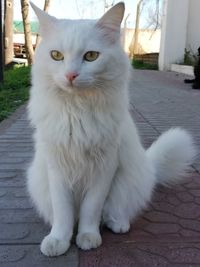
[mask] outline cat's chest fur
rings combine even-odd
[[[64,107],[59,110],[49,113],[46,117],[43,122],[43,134],[48,142],[51,142],[52,144],[64,146],[73,146],[73,148],[77,147],[79,149],[83,148],[88,149],[92,146],[101,144],[103,140],[110,140],[110,139],[114,132],[117,134],[119,125],[119,122],[116,116],[111,112],[107,113],[103,112],[95,112],[86,110],[81,112],[82,111],[70,111]],[[48,132],[44,130],[48,128]]]
[[[60,102],[60,105],[56,105],[54,100],[54,107],[50,106],[44,106],[40,114],[41,118],[38,118],[36,130],[39,141],[46,144],[48,154],[53,154],[58,161],[60,166],[65,168],[69,182],[73,185],[78,181],[81,181],[85,184],[89,183],[83,179],[91,179],[91,175],[97,167],[102,168],[103,164],[108,164],[109,159],[117,152],[117,148],[119,143],[121,114],[117,114],[113,109],[102,110],[93,108],[78,109],[71,103],[69,104]]]
[[[51,106],[51,101],[44,102],[40,107],[40,112],[35,112],[40,115],[35,120],[36,128],[41,140],[47,144],[47,146],[51,147],[61,152],[66,162],[76,161],[83,158],[87,160],[93,159],[95,161],[102,157],[106,152],[110,146],[116,145],[119,141],[120,129],[123,113],[108,105],[104,108],[93,105],[86,104],[81,106],[68,100],[66,101],[56,101],[54,99]],[[36,100],[33,101],[41,101],[41,98]],[[49,103],[46,106],[44,103]],[[117,109],[120,109],[119,105]]]

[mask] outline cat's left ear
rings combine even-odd
[[[123,2],[120,2],[114,6],[104,14],[96,24],[96,27],[102,30],[105,36],[107,36],[110,40],[110,41],[114,42],[118,40],[120,36],[120,26],[124,16],[125,6]]]
[[[34,4],[31,1],[30,4],[34,11],[37,16],[37,17],[39,21],[39,30],[42,37],[48,36],[52,31],[53,27],[54,29],[57,21],[58,20],[54,17],[49,15],[45,12],[39,8]]]

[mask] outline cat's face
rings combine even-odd
[[[119,35],[120,25],[123,15],[123,5],[114,12],[115,13],[109,15],[109,18],[105,16],[99,21],[75,20],[58,20],[47,15],[41,18],[42,12],[39,17],[42,30],[43,39],[37,51],[36,56],[35,63],[42,72],[49,80],[52,83],[63,90],[71,92],[69,91],[88,89],[98,89],[105,86],[105,84],[120,76],[124,70],[123,67],[124,55],[119,44]]]

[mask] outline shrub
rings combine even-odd
[[[1,121],[7,117],[18,107],[26,101],[27,101],[29,96],[30,76],[30,67],[14,67],[11,69],[5,70],[4,75],[4,83],[0,85],[0,121]]]

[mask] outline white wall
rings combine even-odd
[[[190,0],[189,2],[189,6],[188,25],[187,30],[186,47],[187,49],[194,53],[198,53],[197,52],[198,47],[200,47],[200,0]]]
[[[189,4],[189,0],[164,0],[164,6],[162,26],[161,43],[160,47],[159,64],[159,70],[169,70],[172,63],[177,63],[183,59],[184,52],[186,45],[187,28],[188,14]]]
[[[144,30],[139,29],[138,44],[138,50],[136,53],[140,54],[149,53],[159,53],[160,47],[160,41],[161,31],[162,30],[158,29],[156,31],[148,29]],[[122,30],[122,34],[123,38],[122,40],[123,46],[125,50],[129,55],[130,51],[130,46],[131,46],[134,35],[134,29],[127,28],[125,36],[123,34],[123,28]]]

